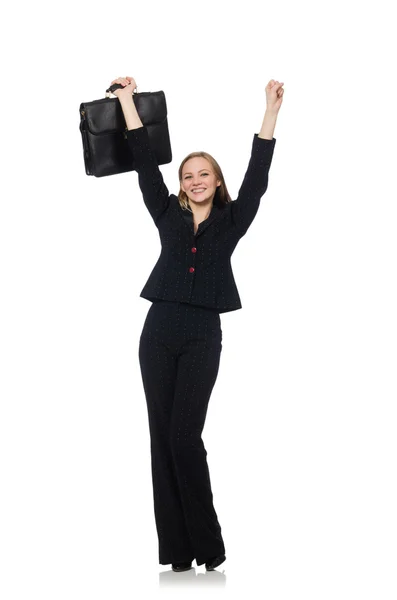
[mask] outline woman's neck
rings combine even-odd
[[[209,204],[196,206],[198,205],[193,205],[193,203],[189,203],[189,205],[192,211],[195,218],[198,219],[202,220],[206,219],[209,215],[212,209],[213,204],[212,201]]]

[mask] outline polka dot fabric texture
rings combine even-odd
[[[210,397],[217,378],[222,348],[222,333],[219,313],[215,310],[177,302],[159,301],[152,304],[146,318],[139,343],[139,358],[147,405],[151,443],[151,456],[154,508],[159,544],[159,564],[196,561],[199,566],[211,558],[226,553],[220,526],[214,506],[206,450],[201,436],[205,421]]]
[[[160,256],[139,296],[151,301],[162,300],[182,302],[215,309],[220,313],[237,310],[242,306],[231,265],[231,257],[239,240],[245,235],[259,209],[260,201],[268,186],[268,176],[276,141],[263,139],[254,134],[250,159],[237,199],[225,205],[214,205],[207,219],[201,222],[195,235],[192,217],[180,206],[177,195],[169,194],[150,144],[146,126],[126,131],[128,143],[132,151],[139,184],[145,204],[159,232],[161,244]]]

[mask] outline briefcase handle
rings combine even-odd
[[[106,97],[108,97],[109,98],[111,93],[112,93],[117,89],[126,87],[119,83],[116,83],[112,85],[106,90]],[[134,88],[134,93],[136,93],[135,90],[137,91],[137,85],[135,89]]]

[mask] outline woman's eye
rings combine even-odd
[[[186,176],[185,179],[187,179],[191,177],[192,176]],[[208,175],[208,173],[204,173],[201,175]]]

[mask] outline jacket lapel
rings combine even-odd
[[[211,212],[208,218],[203,221],[199,224],[198,229],[195,235],[195,239],[204,232],[207,228],[209,226],[221,215],[222,211],[214,204]],[[177,210],[181,218],[184,223],[184,225],[188,230],[191,236],[193,232],[193,220],[188,223],[183,214],[183,211],[179,204],[178,200],[177,206]]]

